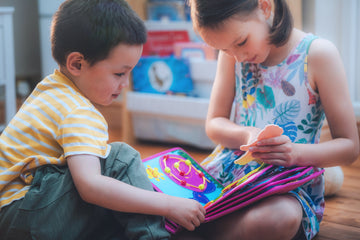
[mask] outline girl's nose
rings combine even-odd
[[[247,54],[243,52],[235,50],[232,51],[228,53],[233,56],[237,62],[242,62],[246,60]]]
[[[235,52],[234,57],[237,62],[242,62],[246,60],[247,56],[248,55],[240,53],[236,53]]]

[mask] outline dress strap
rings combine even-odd
[[[310,35],[309,34],[308,44],[306,52],[306,54],[308,54],[310,46],[311,46],[311,44],[314,40],[320,38],[318,36]]]
[[[304,64],[304,73],[308,74],[307,73],[308,67],[308,54],[311,44],[314,40],[320,38],[316,36],[315,36],[311,34],[311,36],[310,34],[307,40],[308,43],[307,44],[306,54]]]

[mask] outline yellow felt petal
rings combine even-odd
[[[261,161],[259,159],[253,158],[251,152],[248,151],[244,154],[238,159],[234,161],[235,164],[244,165],[252,161],[257,161],[255,162],[261,163]]]

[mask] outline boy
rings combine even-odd
[[[126,144],[120,143],[108,144],[107,122],[92,104],[109,105],[120,93],[122,88],[128,85],[129,74],[140,58],[142,51],[142,45],[146,40],[146,30],[143,23],[123,0],[68,0],[63,3],[54,16],[51,34],[52,50],[53,56],[60,68],[39,83],[0,137],[0,239],[108,239],[113,237],[133,239],[169,239],[169,235],[164,228],[162,215],[192,230],[204,220],[205,211],[199,203],[193,200],[177,198],[154,192],[145,172],[138,153]]]

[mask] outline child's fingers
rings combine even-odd
[[[255,158],[255,154],[258,153],[278,153],[282,154],[286,153],[291,152],[291,148],[288,144],[284,144],[282,145],[266,146],[256,147],[252,147],[248,150],[252,153],[253,158],[254,156]]]
[[[205,214],[202,212],[200,212],[199,216],[198,214],[198,218],[200,222],[200,223],[204,222],[205,218]]]
[[[274,152],[256,152],[252,153],[253,157],[259,159],[265,163],[273,165],[279,165],[287,167],[295,165],[294,159],[291,152],[287,152],[285,151],[281,152],[277,152],[273,151]]]
[[[255,146],[268,146],[279,145],[284,144],[292,141],[285,135],[281,135],[281,136],[265,139],[258,141]]]
[[[206,210],[199,202],[199,206],[200,212],[201,212],[204,217],[206,213]]]
[[[200,226],[201,222],[197,216],[196,218],[194,218],[192,222],[195,227],[196,227]]]
[[[183,227],[185,227],[188,231],[192,231],[195,230],[195,226],[196,227],[192,222],[188,222],[184,224],[183,223]]]

